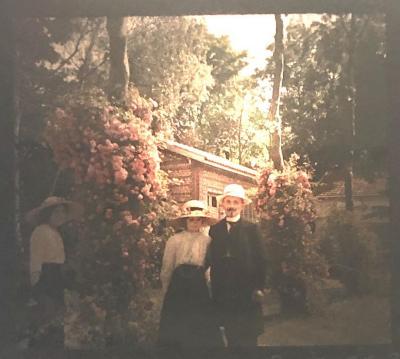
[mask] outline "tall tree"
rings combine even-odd
[[[346,23],[342,23],[347,35],[348,40],[347,55],[347,62],[345,65],[346,76],[348,80],[347,91],[347,97],[345,100],[347,103],[347,120],[345,123],[344,133],[346,141],[346,148],[347,154],[344,163],[344,177],[345,199],[345,205],[347,210],[352,211],[354,206],[353,199],[353,173],[355,137],[356,113],[356,91],[354,73],[354,54],[357,44],[355,22],[355,14],[350,14],[349,27],[348,29]]]
[[[348,55],[349,45],[349,37],[343,25],[350,29],[350,17],[324,16],[308,25],[298,21],[292,21],[287,27],[287,40],[285,46],[285,66],[283,82],[284,92],[282,96],[283,150],[285,155],[295,152],[300,154],[316,168],[316,179],[320,178],[327,172],[340,170],[343,179],[346,159],[349,153],[344,145],[345,134],[351,124],[352,109],[348,100],[352,94],[349,89]],[[357,120],[355,124],[354,151],[354,172],[358,175],[370,179],[382,172],[385,168],[386,150],[386,135],[382,128],[387,120],[386,106],[384,22],[381,16],[358,17],[353,18],[358,46],[354,47],[353,59],[355,99],[357,105],[354,109]],[[271,61],[258,75],[272,82],[274,71]]]
[[[270,156],[275,168],[282,171],[284,165],[282,151],[282,123],[279,111],[280,105],[280,96],[282,83],[283,79],[284,63],[283,27],[283,21],[280,14],[275,14],[275,23],[276,25],[273,58],[275,69],[274,71],[272,92],[270,106],[267,118],[268,124],[271,132],[268,149]]]
[[[131,63],[131,68],[135,69],[131,75],[131,80],[139,89],[142,94],[155,100],[159,106],[156,115],[165,126],[171,129],[173,137],[179,141],[192,144],[195,140],[194,129],[202,104],[208,100],[209,90],[213,85],[214,81],[211,72],[211,68],[206,62],[208,32],[204,23],[196,19],[183,17],[149,18],[132,18],[132,29],[129,36],[128,52]]]
[[[212,68],[212,75],[214,79],[214,85],[210,90],[209,100],[202,105],[196,132],[200,140],[199,146],[203,149],[230,159],[239,163],[248,165],[255,162],[257,158],[265,158],[266,151],[263,144],[264,140],[260,134],[265,132],[261,122],[262,115],[260,109],[256,106],[260,91],[256,92],[256,82],[242,75],[242,71],[247,65],[247,52],[239,52],[232,48],[228,37],[215,37],[210,35],[207,56],[207,62]]]
[[[107,30],[110,42],[110,62],[109,85],[109,95],[118,101],[123,101],[127,93],[130,76],[127,46],[128,18],[115,18],[107,17]]]
[[[344,64],[344,71],[346,71],[347,87],[343,104],[347,110],[347,121],[344,122],[345,126],[343,130],[345,136],[347,155],[344,162],[344,177],[345,201],[346,209],[352,211],[354,206],[353,199],[353,179],[354,157],[356,129],[356,119],[357,115],[356,111],[357,101],[357,91],[355,77],[355,53],[356,55],[358,45],[365,29],[369,21],[367,18],[358,28],[357,25],[355,14],[351,14],[341,18],[341,24],[347,36],[347,48],[345,52],[347,59]]]

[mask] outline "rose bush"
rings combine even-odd
[[[316,213],[313,195],[309,179],[309,174],[304,170],[297,168],[298,156],[292,155],[284,170],[280,172],[268,167],[263,170],[259,179],[256,207],[260,217],[269,261],[271,284],[273,288],[277,290],[280,295],[282,312],[289,314],[309,312],[320,310],[324,303],[321,287],[321,280],[327,276],[327,265],[320,251],[318,243],[313,235],[315,225]]]
[[[87,342],[99,343],[99,337],[103,338],[102,343],[112,345],[123,342],[132,344],[146,340],[146,323],[152,304],[145,289],[158,281],[161,251],[168,229],[164,224],[170,208],[166,201],[166,178],[160,170],[160,161],[157,147],[159,138],[151,130],[152,111],[151,104],[139,96],[135,89],[131,89],[125,106],[112,105],[100,90],[76,95],[68,95],[62,99],[62,107],[56,109],[49,117],[45,137],[53,151],[55,160],[60,168],[73,172],[73,196],[85,206],[85,219],[84,232],[72,258],[77,274],[77,288],[83,308],[80,320],[86,324]]]

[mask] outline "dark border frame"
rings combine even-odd
[[[396,0],[112,0],[1,0],[0,5],[0,153],[3,154],[0,159],[0,348],[13,337],[12,299],[15,291],[14,280],[16,273],[16,242],[14,217],[15,207],[15,149],[17,145],[14,141],[14,128],[18,114],[16,110],[16,84],[14,17],[50,17],[147,16],[226,14],[324,13],[338,14],[351,12],[360,14],[377,13],[385,13],[386,19],[387,63],[386,62],[390,124],[388,129],[389,163],[390,236],[392,247],[392,259],[391,268],[392,276],[391,319],[392,346],[384,349],[385,353],[400,349],[400,159],[400,111],[397,107],[400,102],[400,1]],[[289,357],[311,357],[323,355],[338,358],[344,355],[361,355],[382,357],[382,348],[368,347],[359,352],[356,346],[342,347],[344,352],[335,346],[315,346],[302,348],[283,347],[255,352],[268,354]],[[9,154],[7,159],[5,153]]]

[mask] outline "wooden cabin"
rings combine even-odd
[[[242,185],[248,191],[255,191],[257,184],[257,171],[252,169],[232,162],[224,158],[193,147],[172,141],[168,141],[165,148],[161,151],[162,161],[161,168],[167,172],[170,178],[175,182],[171,186],[172,198],[179,203],[183,203],[191,199],[196,199],[204,201],[215,216],[220,218],[224,215],[222,210],[218,205],[217,197],[223,193],[224,188],[227,184],[234,183]],[[247,220],[255,221],[255,213],[254,206],[251,204],[245,207],[244,216]]]

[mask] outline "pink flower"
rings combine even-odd
[[[142,189],[141,192],[142,194],[148,197],[151,195],[151,186],[150,184],[146,184]]]
[[[269,196],[273,197],[276,193],[276,187],[274,186],[270,188],[268,192],[269,194]]]
[[[112,165],[114,170],[117,171],[121,170],[121,169],[123,166],[123,157],[114,155],[116,156],[112,156]]]
[[[157,216],[155,212],[153,211],[151,212],[147,215],[147,216],[150,221],[154,220]]]
[[[123,168],[120,168],[120,169],[114,172],[114,181],[116,184],[120,184],[124,183],[128,176],[128,172]]]
[[[139,136],[138,135],[138,131],[136,126],[132,123],[132,122],[127,125],[129,126],[127,126],[130,133],[130,140],[134,141],[138,140]]]
[[[303,171],[301,171],[298,173],[297,180],[301,186],[307,189],[309,189],[311,187],[309,181],[308,174]]]

